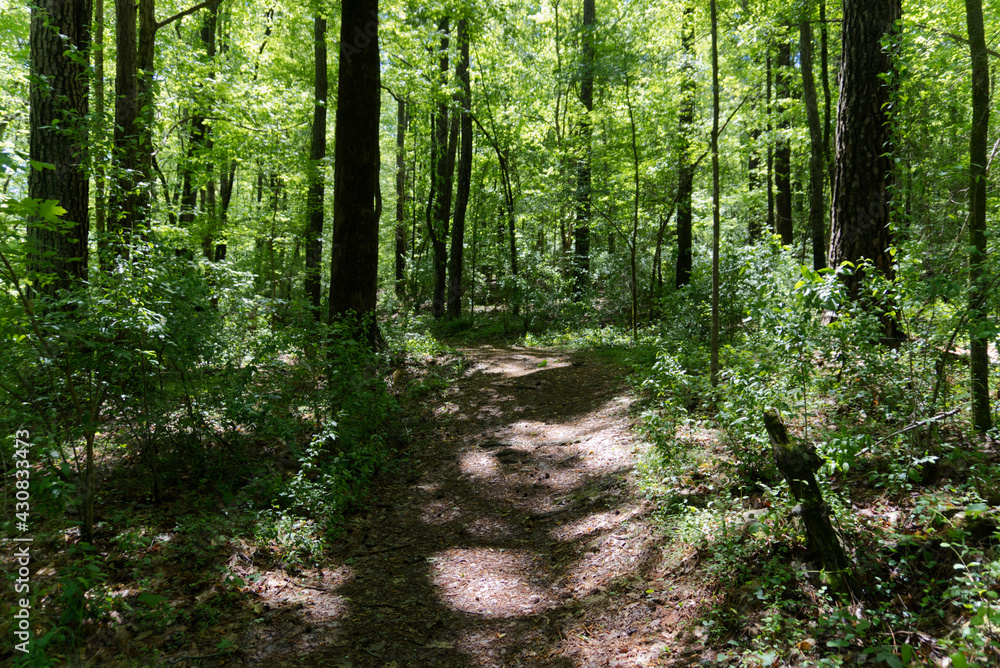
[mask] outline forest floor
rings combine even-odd
[[[596,352],[559,352],[531,348],[484,346],[461,350],[461,374],[445,391],[427,396],[408,419],[411,466],[402,473],[381,475],[374,483],[367,509],[353,516],[322,568],[292,573],[280,570],[256,574],[255,595],[262,620],[248,628],[240,642],[243,666],[485,667],[518,666],[688,666],[710,654],[684,624],[707,595],[696,569],[699,556],[694,546],[674,545],[656,529],[652,505],[643,499],[636,484],[636,467],[646,448],[633,434],[626,371],[612,358]]]

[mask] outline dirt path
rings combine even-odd
[[[260,591],[266,602],[262,624],[247,631],[244,657],[248,665],[372,666],[377,668],[486,666],[652,666],[680,660],[678,631],[690,593],[670,586],[661,544],[632,480],[639,448],[630,433],[629,398],[621,370],[597,355],[556,353],[529,349],[483,347],[462,351],[469,364],[461,379],[427,403],[435,409],[416,434],[419,462],[410,475],[383,476],[374,493],[375,507],[353,520],[325,570],[297,574],[271,573],[261,581]]]

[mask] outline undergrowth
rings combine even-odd
[[[444,386],[453,368],[433,364],[450,350],[427,332],[426,323],[406,319],[382,324],[385,348],[377,352],[360,343],[355,323],[320,326],[302,306],[251,296],[248,277],[218,264],[209,271],[152,244],[147,255],[133,257],[147,272],[121,272],[118,284],[109,278],[103,303],[80,302],[91,316],[78,318],[80,331],[68,331],[59,310],[44,311],[40,331],[63,331],[63,341],[83,340],[102,330],[102,349],[68,345],[52,358],[42,346],[0,346],[2,395],[0,409],[0,451],[4,472],[0,522],[5,536],[31,534],[32,555],[30,654],[2,650],[0,660],[16,658],[18,665],[67,665],[88,651],[90,662],[155,660],[194,645],[224,655],[238,647],[235,619],[246,616],[255,579],[272,568],[292,573],[318,565],[341,531],[346,516],[363,505],[373,476],[406,467],[401,407]],[[84,541],[84,435],[93,434],[97,486],[92,539]],[[22,460],[30,472],[30,510],[18,505],[13,472]],[[33,335],[30,321],[0,318],[2,340],[17,341]],[[84,425],[75,418],[71,399],[87,402],[94,410]],[[3,595],[5,609],[15,610],[13,585]],[[4,555],[5,571],[17,574],[16,562]]]
[[[645,397],[641,426],[654,451],[642,468],[645,494],[656,502],[665,531],[699,548],[715,596],[702,606],[693,632],[721,665],[760,666],[923,665],[988,666],[1000,663],[1000,578],[997,477],[999,456],[991,436],[973,437],[955,357],[947,347],[959,318],[932,307],[934,297],[916,283],[870,281],[863,293],[880,296],[878,303],[902,323],[909,337],[894,347],[880,343],[882,314],[871,302],[848,302],[836,273],[801,269],[764,246],[747,252],[747,262],[766,271],[745,271],[727,289],[743,296],[741,325],[723,333],[722,374],[717,388],[709,383],[707,341],[698,319],[705,305],[676,293],[669,305],[679,316],[660,328],[655,363],[640,372],[637,383]],[[831,590],[809,545],[788,487],[776,469],[761,414],[769,407],[779,407],[794,437],[815,444],[822,461],[819,482],[839,535],[865,588],[861,598],[849,599]]]

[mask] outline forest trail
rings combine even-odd
[[[369,667],[632,666],[687,665],[692,656],[682,649],[692,638],[679,623],[700,596],[692,574],[694,560],[675,553],[665,559],[664,538],[651,526],[650,508],[639,495],[632,477],[642,446],[633,439],[623,369],[596,353],[563,353],[516,347],[480,347],[460,351],[467,364],[458,381],[425,400],[426,414],[411,434],[419,460],[407,473],[384,475],[376,482],[369,509],[352,519],[324,569],[293,575],[268,573],[259,590],[266,605],[265,624],[249,630],[244,655],[247,665]]]

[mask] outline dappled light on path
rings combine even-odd
[[[649,529],[649,509],[636,492],[633,471],[641,449],[630,432],[630,398],[623,390],[619,368],[594,356],[513,348],[479,348],[463,351],[467,364],[462,378],[427,403],[427,420],[415,438],[414,454],[422,461],[411,473],[384,479],[373,508],[351,521],[325,572],[342,574],[338,582],[314,586],[310,593],[323,595],[337,604],[305,604],[294,613],[306,626],[320,631],[283,641],[260,652],[256,664],[283,665],[275,657],[283,655],[330,666],[425,666],[446,667],[656,665],[671,636],[664,633],[665,614],[647,593],[662,557],[656,532]]]
[[[451,549],[432,556],[432,581],[443,601],[456,610],[491,617],[512,617],[533,614],[548,606],[548,590],[546,586],[544,557],[530,550],[476,549]]]

